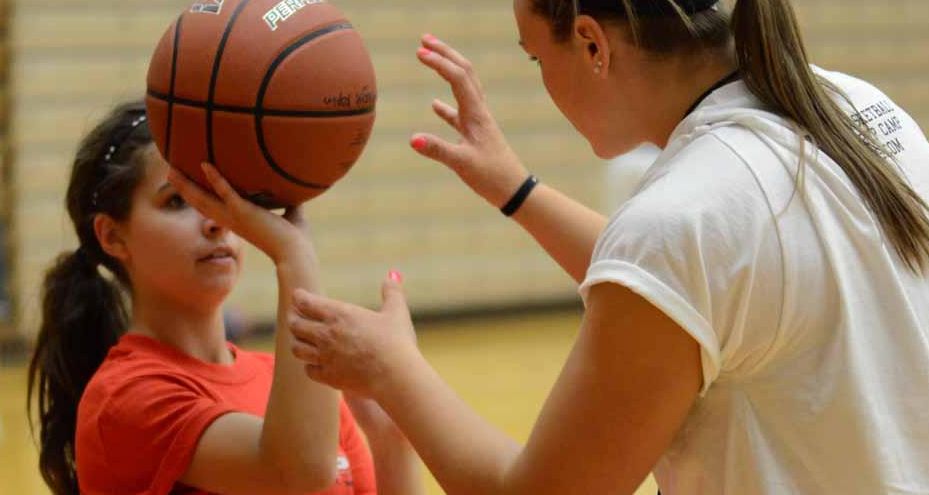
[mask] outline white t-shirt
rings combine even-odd
[[[608,281],[629,287],[672,318],[701,345],[704,388],[676,438],[653,470],[663,494],[929,494],[929,279],[914,276],[902,263],[853,185],[836,163],[808,143],[798,185],[799,139],[789,122],[765,111],[741,81],[719,88],[679,125],[656,163],[649,169],[634,196],[615,213],[599,241],[580,293],[585,299],[591,286]],[[889,148],[913,189],[929,201],[929,143],[915,122],[878,89],[851,76],[818,70],[847,93],[858,112],[854,116],[871,127]]]

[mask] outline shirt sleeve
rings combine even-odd
[[[744,343],[758,339],[747,338],[747,332],[774,334],[780,304],[775,300],[769,300],[766,308],[757,304],[758,282],[767,277],[766,283],[779,283],[780,278],[777,244],[772,242],[773,222],[764,198],[749,171],[711,143],[702,143],[689,153],[685,152],[647,184],[614,215],[598,241],[585,279],[578,290],[585,302],[591,287],[603,283],[618,283],[637,293],[673,320],[700,345],[703,381],[702,396],[725,370],[739,367],[750,350]]]
[[[357,424],[347,404],[343,401],[340,405],[340,445],[348,460],[352,478],[353,495],[373,495],[377,493],[375,472],[373,460],[365,440],[358,430]]]
[[[120,468],[110,476],[119,480],[118,486],[127,493],[154,495],[168,494],[188,467],[202,433],[218,417],[233,410],[183,378],[166,374],[135,377],[121,385],[110,397],[98,424],[99,435],[109,464]]]

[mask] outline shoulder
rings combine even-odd
[[[259,366],[273,369],[275,361],[274,355],[270,353],[261,351],[255,351],[241,348],[230,343],[230,347],[234,352],[238,360],[239,359],[245,359],[255,363]]]
[[[743,152],[753,148],[765,153],[764,144],[749,132],[737,127],[727,127],[712,130],[693,137],[674,154],[661,158],[649,172],[638,191],[612,216],[604,234],[608,236],[620,232],[652,236],[664,234],[673,235],[681,233],[681,229],[731,222],[744,215],[763,219],[769,209],[755,168],[762,167],[773,167],[776,161],[772,155],[769,164],[748,163]]]

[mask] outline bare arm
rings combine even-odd
[[[606,225],[607,220],[604,216],[563,194],[557,190],[544,184],[539,183],[513,217],[564,270],[578,283],[584,280],[598,237]]]
[[[204,431],[182,482],[205,490],[227,494],[248,493],[303,493],[322,490],[335,481],[339,423],[338,414],[339,393],[329,387],[311,382],[304,376],[302,363],[298,362],[290,351],[293,338],[287,328],[294,316],[290,294],[297,288],[318,291],[317,264],[311,243],[300,230],[302,222],[298,209],[291,209],[282,217],[257,207],[240,198],[230,186],[211,169],[205,169],[216,196],[208,193],[174,171],[170,180],[189,203],[207,216],[228,227],[266,253],[275,262],[278,284],[278,302],[274,376],[265,418],[236,413],[221,416]]]
[[[374,462],[378,495],[424,495],[425,491],[420,468],[420,461],[408,440],[392,420],[374,400],[358,397],[350,394],[345,398],[356,420],[365,434]]]
[[[403,303],[399,285],[379,313],[300,292],[298,304],[317,319],[299,322],[292,328],[299,341],[294,352],[309,364],[308,374],[316,380],[375,397],[403,430],[447,494],[527,495],[613,493],[633,493],[673,438],[696,399],[702,380],[699,346],[692,338],[663,313],[636,294],[618,285],[606,283],[592,287],[588,301],[588,309],[579,338],[535,425],[528,443],[523,449],[472,411],[442,380],[408,340],[395,337],[409,332],[394,316]]]

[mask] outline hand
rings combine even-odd
[[[293,354],[305,363],[306,374],[313,380],[362,396],[376,399],[389,388],[389,383],[399,370],[422,358],[416,346],[416,337],[398,274],[392,272],[391,277],[384,281],[382,288],[383,304],[379,312],[320,296],[299,289],[294,292],[295,317],[290,321],[290,329],[296,339],[293,344]]]
[[[213,191],[213,194],[203,189],[176,169],[171,168],[168,175],[168,180],[188,203],[206,216],[225,226],[265,253],[277,264],[289,255],[306,256],[308,252],[310,256],[315,258],[311,244],[305,235],[306,223],[298,206],[287,208],[283,215],[277,215],[242,198],[238,194],[218,172],[212,165],[204,163],[202,169]]]
[[[470,62],[447,44],[430,35],[422,37],[422,46],[417,53],[419,60],[434,71],[449,83],[458,106],[458,110],[436,98],[432,105],[433,111],[459,133],[460,137],[458,144],[450,143],[434,135],[423,133],[414,134],[410,143],[420,154],[445,164],[455,172],[469,187],[495,207],[502,207],[512,196],[529,174],[509,145],[486,104],[483,90]]]

